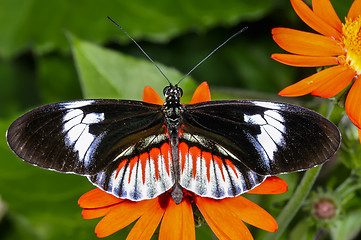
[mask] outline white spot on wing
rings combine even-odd
[[[267,154],[269,159],[273,159],[274,155],[274,153],[277,149],[277,145],[273,142],[272,138],[269,136],[268,132],[265,127],[262,127],[261,129],[261,133],[256,136],[256,137],[258,141],[262,146],[264,150],[265,150]]]
[[[80,124],[74,124],[76,125],[72,125],[67,131],[66,138],[66,142],[65,142],[67,146],[71,146],[76,143],[77,139],[80,137],[84,130],[85,126]]]
[[[254,105],[262,107],[267,108],[278,110],[281,109],[280,105],[278,103],[270,102],[255,101],[254,103],[253,101]]]
[[[63,122],[66,122],[71,119],[80,115],[82,116],[83,115],[83,111],[79,109],[74,109],[67,111],[67,112],[63,117]]]
[[[85,126],[84,130],[77,141],[76,142],[74,146],[74,151],[75,149],[78,153],[78,155],[79,159],[83,159],[84,163],[85,166],[89,165],[84,161],[86,160],[85,155],[90,146],[94,140],[95,138],[95,136],[89,133],[89,126]]]
[[[66,145],[73,148],[73,151],[77,152],[79,160],[83,160],[83,163],[85,167],[89,166],[90,162],[90,158],[85,156],[88,150],[93,142],[98,136],[95,135],[89,132],[89,125],[94,124],[101,122],[105,119],[104,113],[91,113],[85,114],[82,110],[78,109],[68,111],[63,118],[64,123],[63,126],[63,132],[66,133],[65,140]],[[82,102],[73,102],[76,103],[84,103]],[[88,100],[84,102],[89,102]]]
[[[272,161],[274,157],[274,153],[278,150],[278,147],[283,145],[284,141],[283,133],[284,135],[286,130],[284,123],[283,125],[284,120],[283,116],[279,112],[275,110],[266,110],[263,115],[258,114],[250,115],[244,114],[244,121],[248,123],[258,125],[260,128],[261,132],[254,136],[257,140],[263,149],[259,149],[264,156],[265,162],[263,163],[267,164],[268,168],[270,167],[269,162],[265,159]],[[268,108],[280,108],[277,104],[270,102],[255,102],[255,104]],[[263,154],[266,153],[266,155]]]
[[[265,112],[265,118],[268,124],[268,126],[267,130],[270,135],[277,145],[282,146],[283,146],[284,142],[284,134],[286,134],[286,128],[285,124],[283,124],[285,120],[284,120],[283,116],[278,112],[269,110]]]
[[[285,134],[285,132],[286,128],[284,124],[278,120],[275,119],[275,118],[265,115],[265,118],[268,124],[272,126],[279,131],[279,134],[275,133],[276,135],[281,135],[277,137],[278,139],[283,135],[281,134]]]
[[[266,153],[267,153],[267,157],[263,163],[267,164],[268,169],[270,165],[268,161],[266,161],[267,158],[271,161],[274,159],[274,154],[277,150],[278,152],[278,147],[283,144],[283,136],[281,132],[277,129],[274,127],[270,125],[265,125],[261,126],[261,133],[257,135],[256,136],[257,139]]]
[[[87,124],[100,123],[98,122],[104,121],[105,117],[104,113],[90,113],[86,114],[86,115],[82,121],[82,123]]]
[[[93,101],[95,100],[84,100],[82,101],[77,101],[62,103],[62,107],[63,106],[66,108],[78,108],[89,105],[95,102]]]
[[[265,114],[279,121],[280,122],[284,122],[284,118],[283,117],[278,111],[268,110],[264,112],[266,113]]]
[[[261,125],[266,124],[266,122],[264,118],[259,114],[251,115],[244,114],[244,121],[251,124]]]

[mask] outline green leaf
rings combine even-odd
[[[72,40],[74,55],[81,81],[82,88],[85,98],[109,98],[136,99],[141,100],[144,86],[152,86],[158,93],[162,93],[163,88],[168,85],[166,80],[148,59],[137,59],[115,51],[109,50],[73,37]],[[166,67],[161,64],[157,64],[164,73],[174,84],[185,75],[173,69]],[[187,92],[190,89],[195,89],[195,84],[188,78],[182,82],[182,89]]]
[[[355,238],[359,232],[360,234],[361,226],[361,208],[357,208],[359,209],[354,209],[343,215],[341,219],[334,225],[336,226],[331,226],[331,230],[330,228],[332,239],[336,240],[341,239],[355,239]]]
[[[0,61],[0,74],[1,78],[0,83],[0,117],[9,117],[24,109],[28,108],[33,105],[39,102],[39,98],[37,94],[37,89],[34,83],[35,77],[32,69],[32,65],[28,63],[24,64],[21,64],[23,59],[19,59],[18,61]]]
[[[210,27],[221,24],[234,24],[243,19],[251,20],[261,18],[272,6],[273,0],[243,1],[234,0],[218,1],[208,1],[204,0],[196,1],[189,0],[173,1],[163,0],[155,1],[139,0],[131,1],[115,0],[111,1],[83,0],[72,1],[56,0],[52,1],[42,0],[0,0],[0,29],[2,29],[0,41],[0,56],[11,57],[30,47],[42,54],[54,50],[68,50],[68,45],[63,31],[67,30],[82,38],[97,42],[102,43],[113,37],[122,35],[116,27],[107,20],[105,16],[111,16],[120,24],[136,39],[144,38],[154,41],[165,41],[190,29],[198,30],[204,30]]]
[[[349,10],[351,6],[354,1],[355,0],[331,0],[331,4],[332,4],[339,17],[342,22],[344,22],[345,17],[346,17]]]
[[[290,232],[289,237],[289,239],[306,240],[311,240],[315,239],[315,237],[316,233],[314,228],[312,227],[308,221],[302,220],[303,221],[299,221],[296,226],[294,226]]]
[[[37,73],[40,92],[42,99],[45,103],[54,102],[60,102],[62,101],[78,99],[82,97],[82,95],[75,67],[71,57],[69,56],[61,56],[53,54],[51,55],[46,55],[38,56],[37,61]]]

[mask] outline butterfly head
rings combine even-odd
[[[183,94],[183,90],[179,87],[178,86],[174,86],[170,85],[171,86],[168,86],[163,89],[163,93],[165,97],[165,102],[170,105],[177,104],[181,103],[180,102],[180,98],[181,98]]]

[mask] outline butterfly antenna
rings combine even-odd
[[[142,52],[155,66],[168,82],[172,87],[171,81],[170,83],[169,79],[166,76],[158,66],[152,59],[143,49],[127,32],[118,24],[108,16],[106,17],[119,28],[127,35],[129,39],[131,39]]]
[[[235,37],[246,30],[247,30],[248,27],[245,27],[243,28],[234,34],[226,40],[220,45],[216,48],[210,53],[202,60],[196,65],[181,79],[178,82],[175,86],[178,86],[182,80],[186,78],[188,76],[200,65],[205,61],[214,53],[228,42]]]

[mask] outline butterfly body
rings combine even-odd
[[[164,117],[167,128],[171,150],[171,156],[172,160],[174,185],[172,187],[172,192],[171,194],[174,201],[178,204],[180,203],[183,197],[183,191],[181,185],[180,186],[181,171],[179,163],[179,132],[182,122],[182,111],[183,113],[182,105],[180,99],[183,94],[182,89],[176,86],[167,86],[163,91],[166,100],[162,108],[162,112],[164,113]]]
[[[170,190],[175,203],[182,202],[183,188],[200,196],[218,199],[240,195],[263,182],[267,176],[304,170],[323,163],[333,156],[340,144],[340,133],[332,123],[315,112],[289,104],[263,101],[238,100],[210,101],[184,105],[180,101],[183,92],[176,85],[164,88],[165,103],[161,105],[138,101],[109,99],[82,100],[51,104],[32,110],[14,121],[7,131],[7,140],[10,147],[19,158],[33,165],[62,172],[68,172],[87,176],[93,184],[118,197],[137,201],[153,198]]]

